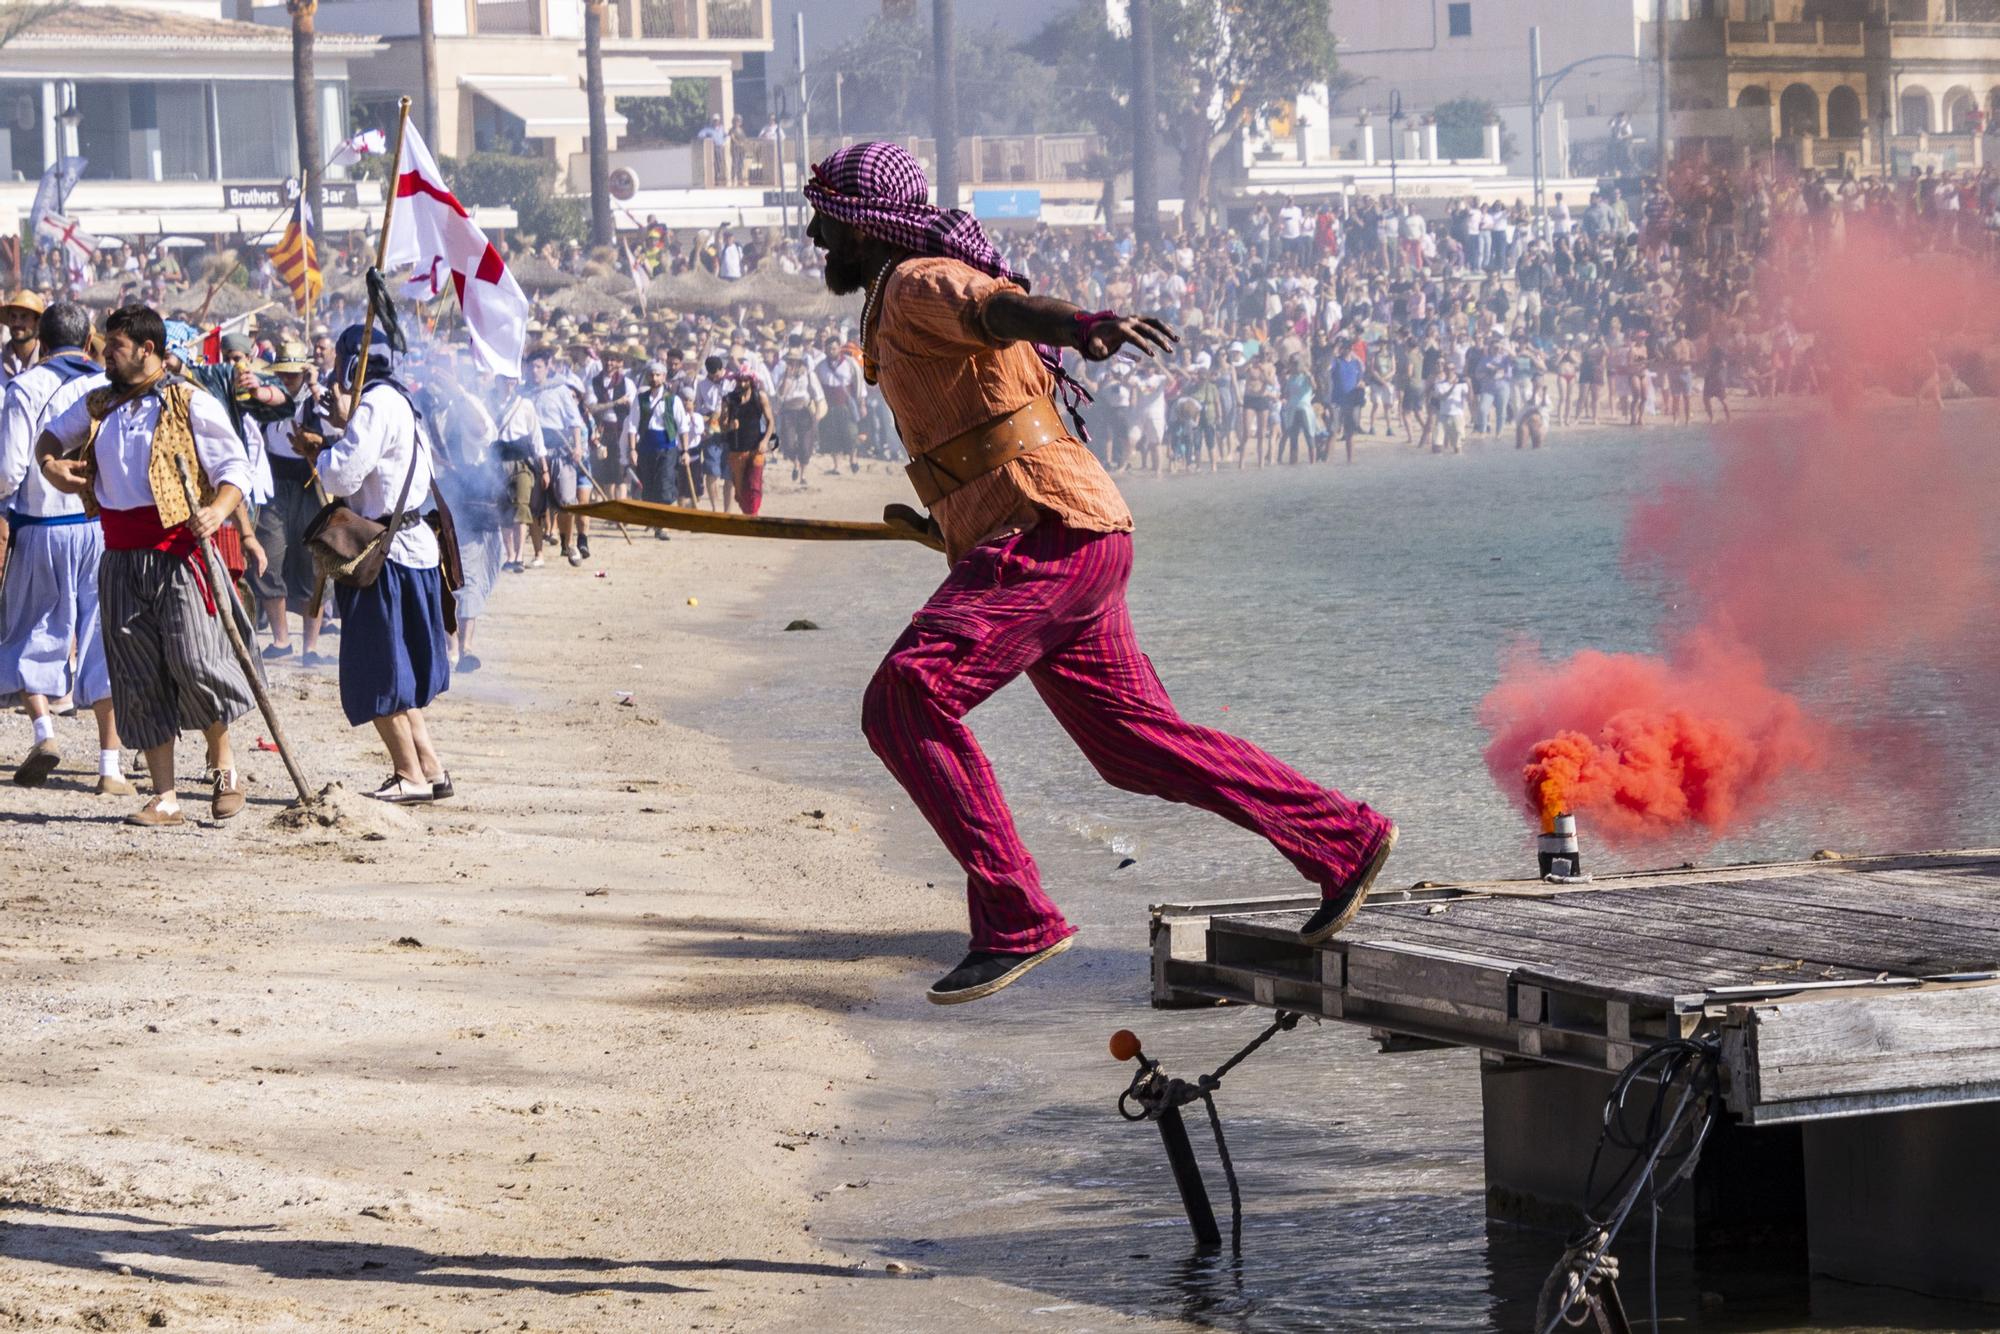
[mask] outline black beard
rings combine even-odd
[[[835,295],[847,295],[861,291],[867,286],[873,275],[862,260],[855,256],[827,251],[824,272],[825,286]]]

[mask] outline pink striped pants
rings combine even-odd
[[[1327,890],[1341,888],[1386,835],[1390,822],[1371,808],[1319,786],[1250,743],[1182,720],[1137,644],[1124,598],[1133,560],[1130,535],[1085,532],[1049,519],[1023,534],[978,547],[964,556],[890,651],[864,695],[863,727],[870,744],[966,871],[973,950],[1038,952],[1075,931],[1042,889],[1037,867],[1019,837],[989,763],[963,720],[963,716],[1023,671],[1098,772],[1114,786],[1206,809],[1265,837],[1309,880]]]

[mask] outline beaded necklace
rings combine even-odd
[[[878,363],[869,350],[871,324],[878,313],[887,278],[899,260],[893,258],[885,262],[868,288],[859,328],[864,379],[871,385],[877,383]]]

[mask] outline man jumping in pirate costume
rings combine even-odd
[[[153,828],[185,824],[176,792],[175,739],[184,728],[203,732],[213,763],[212,815],[225,820],[244,808],[243,786],[233,763],[227,725],[254,706],[253,694],[219,617],[238,613],[231,590],[211,586],[198,548],[237,510],[251,475],[248,455],[224,408],[208,392],[164,369],[166,330],[157,311],[129,304],[106,317],[104,363],[110,383],[82,397],[45,426],[35,449],[42,476],[55,490],[88,497],[101,521],[105,550],[99,575],[99,606],[114,709],[124,742],[143,751],[156,796],[127,822]],[[195,483],[201,503],[191,511],[183,491],[182,463]]]
[[[1069,945],[1074,930],[1047,896],[964,714],[1023,672],[1095,767],[1114,786],[1205,808],[1264,836],[1324,894],[1302,933],[1308,943],[1326,939],[1352,919],[1395,842],[1396,827],[1380,813],[1311,782],[1250,743],[1181,720],[1136,642],[1124,598],[1132,563],[1131,517],[1109,476],[1065,425],[1050,395],[1074,392],[1052,349],[1068,346],[1099,362],[1129,347],[1150,357],[1172,349],[1178,337],[1156,318],[1090,312],[1031,294],[968,214],[931,207],[923,171],[904,149],[878,141],[842,149],[817,165],[804,193],[816,210],[809,233],[826,255],[826,285],[838,295],[866,291],[861,333],[866,378],[882,390],[913,460],[909,472],[952,561],[951,573],[890,651],[864,697],[863,726],[870,743],[968,874],[972,952],[927,993],[940,1005],[986,997]]]

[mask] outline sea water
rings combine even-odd
[[[1263,842],[1211,815],[1119,792],[1102,783],[1022,682],[971,715],[1052,895],[1082,931],[1077,948],[994,1000],[940,1010],[922,1003],[922,987],[957,960],[957,941],[901,942],[936,959],[853,1019],[882,1063],[864,1098],[863,1139],[828,1170],[841,1177],[815,1232],[857,1251],[1020,1286],[1055,1329],[1085,1306],[1237,1330],[1523,1329],[1562,1239],[1485,1220],[1477,1056],[1467,1051],[1382,1055],[1362,1029],[1307,1021],[1230,1073],[1218,1097],[1245,1200],[1242,1258],[1195,1254],[1153,1126],[1122,1122],[1114,1105],[1131,1071],[1105,1053],[1110,1032],[1129,1026],[1179,1075],[1211,1070],[1270,1020],[1252,1008],[1151,1012],[1145,910],[1153,902],[1303,890],[1295,872]],[[1489,443],[1460,458],[1399,449],[1364,452],[1360,462],[1122,483],[1139,522],[1130,603],[1141,641],[1185,716],[1254,739],[1308,774],[1390,812],[1403,832],[1384,885],[1534,872],[1533,829],[1485,769],[1478,707],[1510,645],[1649,651],[1675,592],[1622,557],[1632,504],[1713,461],[1706,432],[1656,430],[1523,452]],[[825,631],[772,637],[770,654],[710,719],[755,762],[812,783],[842,786],[890,816],[895,862],[954,894],[963,880],[858,736],[859,695],[876,661],[942,571],[924,552],[818,548],[795,568],[767,610],[773,626],[810,615]],[[1725,1268],[1662,1261],[1661,1307],[1687,1329],[1963,1327],[1992,1313],[1789,1277],[1800,1257],[1744,1255]],[[1632,857],[1581,838],[1592,870],[1869,850],[1820,810],[1785,811],[1720,843],[1694,837]],[[1962,760],[1980,781],[1925,844],[1996,842],[1991,746],[1965,735]],[[1226,1231],[1229,1202],[1199,1105],[1188,1123]],[[1643,1225],[1623,1239],[1628,1303],[1645,1306]],[[1915,687],[1905,706],[1916,716],[1936,707]],[[834,1327],[870,1328],[859,1308]]]

